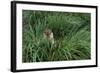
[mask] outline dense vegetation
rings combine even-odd
[[[91,41],[90,35],[91,35],[90,31],[91,26],[90,28],[91,20],[90,22],[91,17],[90,13],[82,13],[64,12],[57,12],[43,11],[39,11],[23,10],[23,16],[22,14],[23,20],[23,34],[22,40],[23,38],[22,58],[23,62],[39,62],[52,61],[56,61],[73,60],[81,60],[90,59],[91,57],[90,51],[91,51],[90,43]],[[54,38],[55,42],[56,42],[54,46],[52,45],[47,41],[43,40],[43,31],[46,27],[47,28],[51,29],[54,35]]]

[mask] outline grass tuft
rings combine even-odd
[[[80,60],[91,59],[91,49],[90,44],[91,40],[90,35],[91,35],[90,31],[90,23],[91,15],[88,13],[81,13],[63,12],[57,12],[43,11],[39,11],[23,10],[23,29],[22,36],[23,34],[22,41],[22,47],[23,45],[22,52],[22,60],[24,63],[31,62],[40,62],[55,61]],[[55,44],[54,42],[53,46],[48,40],[43,39],[43,31],[47,28],[51,29],[54,35]]]

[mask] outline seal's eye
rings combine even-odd
[[[44,32],[46,36],[49,36],[50,34],[50,32],[46,31]]]

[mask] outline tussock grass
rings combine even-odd
[[[91,40],[90,35],[91,35],[90,31],[90,20],[91,18],[89,13],[81,13],[63,12],[57,12],[41,11],[37,11],[23,10],[23,33],[22,42],[23,46],[22,51],[22,61],[25,62],[38,62],[53,61],[76,60],[81,60],[90,59],[91,57],[91,49],[90,44]],[[45,30],[47,28],[51,29],[54,35],[55,44],[54,45],[50,45],[52,44],[47,40],[44,40],[43,37],[43,30]]]

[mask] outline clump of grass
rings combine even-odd
[[[37,11],[23,10],[23,36],[22,40],[23,39],[22,57],[22,61],[26,63],[27,62],[38,62],[53,61],[76,60],[81,60],[90,59],[91,57],[91,53],[90,55],[91,49],[90,44],[91,40],[90,35],[90,20],[91,18],[89,13],[81,13],[63,12],[59,12],[41,11]],[[51,44],[48,40],[44,40],[43,37],[43,29],[44,31],[47,27],[53,31],[55,43],[56,44],[52,45]]]

